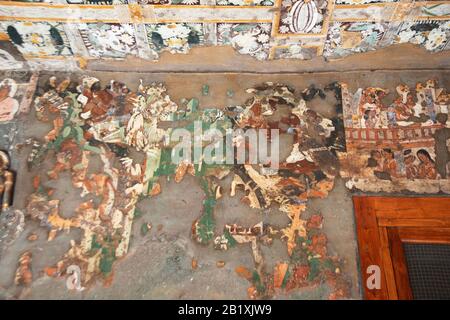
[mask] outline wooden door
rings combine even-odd
[[[414,293],[410,284],[410,277],[404,249],[409,248],[408,244],[425,244],[444,245],[445,249],[450,249],[450,198],[438,197],[371,197],[355,196],[353,199],[355,211],[362,280],[365,299],[414,299]],[[368,284],[368,280],[373,274],[373,266],[379,267],[380,275],[379,288]],[[449,265],[442,268],[450,268]]]

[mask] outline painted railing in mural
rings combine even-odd
[[[408,147],[434,145],[434,140],[433,135],[437,129],[442,128],[442,125],[431,125],[429,126],[397,127],[389,128],[345,128],[347,146],[353,147],[362,145],[366,146],[383,147],[410,146]]]

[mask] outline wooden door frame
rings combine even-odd
[[[446,197],[382,197],[354,196],[353,199],[360,259],[362,285],[365,299],[412,299],[412,294],[409,285],[405,259],[403,251],[402,242],[439,243],[450,243],[450,198]],[[366,271],[370,265],[380,266],[381,285],[380,289],[369,289],[366,283],[369,275]]]

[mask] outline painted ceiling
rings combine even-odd
[[[323,0],[153,0],[71,1],[51,0],[49,2],[29,1],[0,1],[0,69],[35,68],[52,66],[66,69],[81,67],[90,59],[123,59],[130,56],[157,61],[161,52],[188,53],[191,47],[230,45],[240,54],[249,55],[259,60],[284,59],[310,59],[316,56],[322,56],[329,60],[341,58],[350,54],[369,51],[399,43],[413,43],[433,52],[450,49],[450,1],[342,0],[329,1]]]

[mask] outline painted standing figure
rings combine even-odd
[[[395,127],[397,125],[396,120],[396,111],[394,106],[392,105],[390,106],[389,107],[387,113],[388,123],[389,127]]]
[[[3,80],[0,84],[0,122],[10,121],[13,119],[19,108],[19,102],[14,98],[13,98],[17,90],[17,85],[15,81],[8,78]]]
[[[389,173],[391,177],[397,177],[397,165],[396,161],[394,157],[394,153],[389,149],[384,149],[382,152],[382,153],[384,160],[384,164],[383,166],[385,170],[385,172]]]
[[[427,91],[426,95],[425,96],[425,102],[427,113],[430,118],[433,122],[434,123],[436,123],[436,112],[432,95],[430,91]]]

